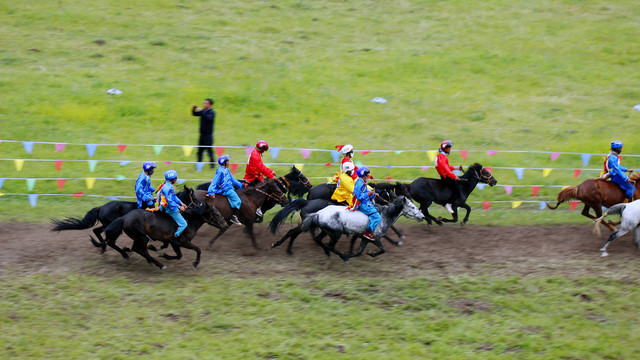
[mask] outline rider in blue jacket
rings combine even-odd
[[[381,221],[382,219],[380,215],[373,205],[372,200],[375,195],[375,191],[369,191],[366,182],[369,176],[370,172],[368,168],[363,166],[363,167],[358,168],[357,173],[358,178],[355,183],[354,190],[354,195],[358,201],[356,208],[358,210],[369,216],[369,222],[367,227],[367,231],[363,234],[363,237],[374,242],[375,238],[373,233]]]
[[[178,225],[178,229],[174,234],[173,244],[180,244],[178,239],[187,226],[187,222],[179,212],[187,210],[187,205],[183,203],[176,195],[173,185],[177,180],[178,173],[174,170],[167,170],[165,173],[165,182],[159,192],[159,196],[163,196],[166,202],[166,208],[163,210],[174,219]],[[162,201],[160,201],[161,205]]]
[[[605,163],[605,169],[608,171],[611,181],[619,185],[625,192],[626,202],[629,202],[633,200],[633,195],[635,191],[634,181],[629,178],[624,172],[633,172],[633,169],[628,169],[620,165],[618,156],[621,152],[624,144],[618,140],[611,141],[611,151],[607,156]]]
[[[229,202],[232,210],[232,215],[229,221],[240,226],[241,224],[237,217],[241,204],[241,200],[234,188],[242,189],[243,185],[233,177],[229,169],[229,165],[230,155],[222,155],[218,160],[219,167],[217,169],[214,177],[208,189],[207,196],[211,199],[215,198],[215,194],[220,194],[225,196]]]
[[[151,186],[150,181],[150,176],[154,174],[154,170],[157,166],[155,162],[143,162],[143,170],[140,174],[135,183],[135,191],[137,199],[137,204],[138,208],[146,209],[147,208],[153,208],[155,200],[153,193],[155,189]]]

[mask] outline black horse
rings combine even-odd
[[[444,222],[458,222],[458,213],[457,206],[466,209],[466,214],[462,222],[464,225],[468,220],[471,209],[466,203],[467,198],[479,182],[488,184],[491,186],[497,185],[497,181],[490,172],[478,163],[473,163],[461,177],[462,180],[457,183],[460,189],[460,197],[456,199],[452,199],[453,195],[452,189],[443,181],[445,180],[421,177],[413,181],[409,186],[409,190],[413,199],[420,204],[420,209],[425,216],[430,226],[434,220],[439,226]],[[430,205],[433,203],[443,205],[451,203],[453,210],[452,219],[436,218],[429,214],[428,209]]]

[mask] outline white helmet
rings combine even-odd
[[[349,144],[345,144],[340,150],[343,155],[347,155],[346,154],[353,151],[353,146]]]
[[[355,166],[353,162],[344,162],[346,163],[342,164],[342,171],[345,172],[349,172],[354,170]]]

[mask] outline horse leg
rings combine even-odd
[[[331,238],[329,245],[329,247],[330,251],[334,253],[340,257],[343,261],[348,264],[349,262],[349,256],[341,252],[335,248],[336,245],[342,235],[341,233],[333,233],[335,234],[330,234],[330,238]],[[319,235],[323,237],[324,232],[323,230],[323,234]]]
[[[640,251],[640,244],[638,240],[640,239],[640,226],[637,226],[634,230],[633,243]]]
[[[385,239],[393,245],[396,246],[400,246],[404,243],[401,241],[395,241],[386,235],[383,235],[382,239],[383,238]]]
[[[293,255],[292,248],[295,240],[302,232],[299,228],[295,228],[297,229],[296,231],[291,237],[287,247],[287,252],[289,255]],[[293,230],[295,230],[294,228]]]
[[[102,232],[106,226],[103,225],[101,226],[92,230],[94,234],[95,234],[99,241],[99,242],[94,239],[94,238],[90,236],[90,240],[94,246],[101,248],[103,254],[104,253],[106,249],[106,241],[101,235]]]
[[[405,238],[405,236],[397,229],[396,229],[394,225],[391,225],[390,227],[396,234],[400,239],[404,240]]]
[[[602,207],[597,205],[592,206],[590,205],[585,204],[585,205],[581,213],[581,215],[582,215],[593,220],[595,220],[601,217],[602,215]],[[612,225],[614,224],[610,221],[603,221],[602,224],[607,227],[610,231],[615,232],[617,229]],[[593,208],[595,213],[595,217],[589,213],[591,208]]]
[[[176,254],[175,256],[172,256],[165,253],[161,254],[161,258],[162,257],[168,260],[177,260],[182,258],[182,253],[179,245],[171,244],[172,248]]]
[[[260,250],[260,248],[257,243],[256,240],[255,235],[253,231],[253,223],[247,223],[249,224],[245,224],[245,231],[251,239],[253,247],[257,250]]]
[[[467,211],[464,218],[461,223],[463,226],[467,223],[470,215],[471,209],[469,205],[465,203],[464,203],[459,206],[463,208]]]
[[[230,227],[225,227],[227,228],[221,228],[216,236],[209,241],[208,247],[210,250],[216,240],[226,232],[226,230]]]
[[[606,250],[609,244],[610,243],[617,238],[618,231],[617,233],[617,231],[613,233],[610,236],[600,249],[602,258],[603,257],[608,256],[608,254]]]
[[[426,219],[429,226],[432,224],[432,221],[441,226],[443,225],[442,221],[441,221],[433,216],[429,213],[428,209],[431,204],[432,203],[425,203],[423,206],[421,203],[420,211],[425,215],[425,219]]]
[[[185,244],[183,244],[183,248],[190,249],[196,252],[196,259],[192,264],[194,270],[196,269],[200,262],[201,252],[200,248],[194,244],[189,241]]]
[[[271,248],[279,247],[281,245],[289,238],[296,228],[290,230],[285,234],[284,238],[283,236],[279,241],[271,243]]]
[[[449,222],[454,223],[458,221],[458,207],[456,206],[453,207],[452,219],[448,219],[440,217],[438,218],[443,222]]]
[[[349,256],[352,257],[353,257],[354,253],[353,251],[355,244],[356,241],[358,237],[357,235],[353,235],[350,241]]]
[[[166,266],[159,262],[157,260],[150,256],[146,245],[146,234],[142,234],[142,236],[134,240],[134,246],[132,246],[132,250],[139,254],[143,257],[150,263],[155,265],[162,270],[166,269]]]
[[[369,253],[366,255],[368,255],[375,258],[376,257],[386,252],[386,251],[379,239],[375,239],[377,240],[373,241],[373,244],[378,247],[380,251],[376,253]]]
[[[361,256],[364,251],[366,247],[370,241],[361,237],[361,241],[357,252],[354,256],[351,257],[356,257]]]
[[[323,229],[320,234],[316,236],[313,236],[313,240],[324,250],[325,254],[329,257],[330,255],[331,247],[330,245],[328,246],[324,244],[321,240],[326,236],[328,235]],[[331,241],[330,239],[330,243],[331,245]]]
[[[115,243],[117,239],[117,237],[115,238],[107,239],[105,244],[111,247],[120,253],[124,259],[129,259],[129,256],[126,251],[126,247],[125,249],[119,248]]]

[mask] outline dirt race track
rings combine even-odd
[[[365,256],[351,259],[349,266],[335,256],[328,259],[307,234],[300,235],[295,244],[293,257],[287,254],[284,246],[270,250],[270,244],[279,238],[267,232],[266,226],[259,226],[256,232],[262,249],[254,251],[241,228],[235,226],[216,242],[211,249],[207,249],[208,241],[218,230],[205,225],[193,242],[202,248],[202,261],[196,274],[240,277],[285,276],[292,274],[311,276],[321,274],[334,275],[386,277],[427,276],[436,278],[462,275],[515,276],[594,276],[633,280],[637,278],[636,269],[640,261],[640,253],[631,243],[631,236],[627,235],[613,243],[609,248],[609,257],[601,258],[598,250],[608,233],[604,230],[602,237],[595,236],[590,225],[502,227],[452,225],[430,228],[422,224],[401,224],[397,227],[407,235],[403,246],[397,247],[385,242],[387,253],[375,258]],[[143,274],[158,276],[166,272],[192,274],[191,264],[196,253],[185,249],[183,259],[171,261],[158,259],[169,267],[164,272],[149,264],[137,254],[132,254],[129,262],[109,247],[104,255],[89,242],[90,230],[53,233],[48,224],[0,223],[0,270],[4,273],[78,273],[100,276],[119,276],[139,278]],[[124,233],[117,243],[122,247],[131,245],[131,241]],[[338,247],[343,249],[347,246],[348,240],[344,237]],[[370,246],[367,251],[375,250]]]

